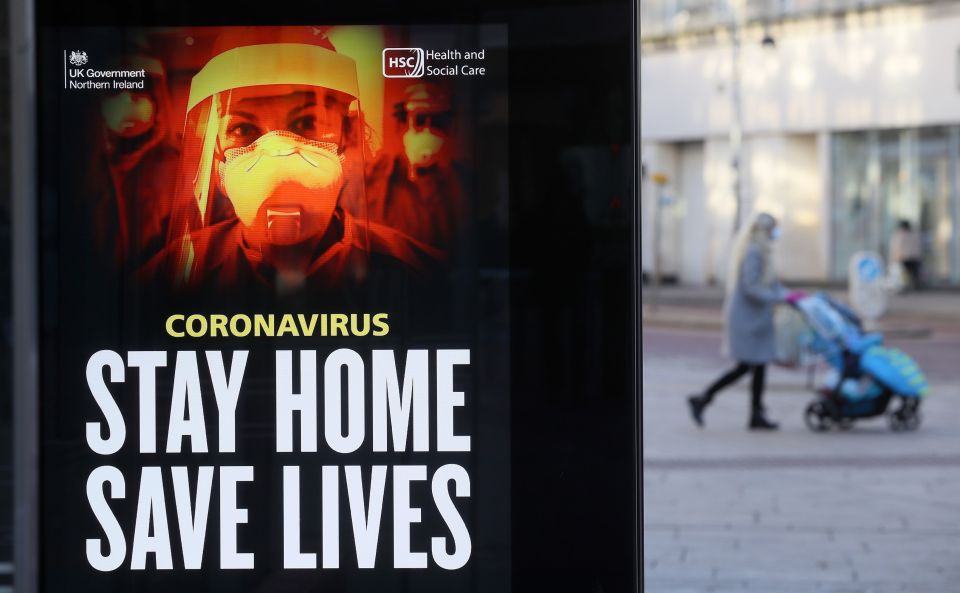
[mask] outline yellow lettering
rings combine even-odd
[[[263,335],[273,337],[274,335],[274,315],[272,314],[265,316],[259,314],[254,316],[255,322],[255,329],[254,334],[257,336]]]
[[[377,327],[373,332],[373,336],[381,336],[386,335],[389,331],[388,318],[388,314],[384,313],[379,313],[373,316],[373,325]]]
[[[345,336],[349,335],[347,328],[348,318],[346,314],[332,314],[330,319],[331,327],[331,331],[330,335],[335,337],[339,335]]]
[[[308,337],[312,337],[316,325],[318,314],[312,314],[309,319],[309,323],[308,324],[306,316],[302,314],[298,314],[298,317],[303,336]]]
[[[368,334],[370,330],[370,314],[364,314],[360,316],[356,314],[350,314],[351,328],[352,336],[364,336]],[[362,318],[363,322],[362,330],[358,328],[358,317],[363,317]]]
[[[299,332],[295,323],[292,315],[288,314],[284,314],[281,319],[281,321],[277,336],[282,336],[286,334],[290,334],[295,336],[299,336]]]
[[[245,337],[250,333],[252,324],[250,319],[247,315],[241,314],[233,316],[230,321],[230,330],[232,335],[238,337]],[[238,327],[242,321],[243,325],[243,329],[241,331]]]
[[[182,314],[173,314],[168,317],[166,323],[166,330],[168,334],[172,337],[178,337],[176,338],[184,337],[185,333],[183,331],[177,332],[174,328],[174,322],[181,321],[186,317]]]
[[[193,314],[188,317],[186,321],[186,329],[189,336],[194,337],[202,337],[207,332],[207,320],[203,315],[197,314]],[[200,329],[196,329],[198,325]]]
[[[228,319],[226,315],[218,314],[214,314],[210,316],[210,335],[214,337],[220,335],[225,337],[229,335],[227,331],[227,325]]]

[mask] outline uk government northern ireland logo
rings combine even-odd
[[[69,51],[63,50],[64,89],[75,90],[93,89],[98,90],[140,90],[145,89],[146,73],[144,68],[136,69],[100,69],[88,66],[90,56],[83,50],[73,50]]]

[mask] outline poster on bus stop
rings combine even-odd
[[[505,26],[415,25],[114,28],[46,28],[40,31],[40,190],[46,201],[39,227],[47,296],[41,305],[41,590],[116,592],[503,591],[508,589],[510,546],[509,388],[507,291],[501,275],[506,247],[497,233],[507,197],[494,181],[506,167],[506,30]]]

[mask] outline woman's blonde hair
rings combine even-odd
[[[729,261],[726,289],[728,294],[732,294],[737,284],[742,264],[748,249],[753,245],[758,245],[763,256],[763,283],[768,285],[774,278],[770,253],[771,232],[777,225],[777,220],[771,215],[765,212],[758,212],[751,217],[748,223],[743,226],[734,240]]]

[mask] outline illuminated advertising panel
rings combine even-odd
[[[582,20],[576,12],[451,14],[442,11],[380,19],[366,4],[338,8],[357,17],[279,26],[242,6],[174,8],[132,3],[101,18],[98,7],[42,5],[36,22],[35,189],[29,238],[36,281],[36,394],[19,396],[23,433],[35,425],[35,496],[18,494],[23,515],[18,580],[25,592],[404,592],[617,591],[636,583],[636,437],[631,252],[633,219],[629,57],[630,23],[601,14],[622,29],[556,44],[564,28]],[[263,23],[218,25],[229,17]]]

